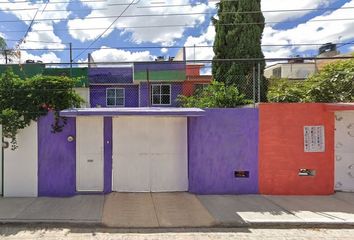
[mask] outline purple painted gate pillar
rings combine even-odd
[[[198,194],[253,194],[258,193],[258,109],[207,109],[204,117],[189,118],[188,134],[189,150],[189,191]]]

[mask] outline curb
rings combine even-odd
[[[150,227],[115,227],[107,226],[101,222],[87,221],[59,220],[0,220],[0,227],[5,226],[21,226],[30,227],[37,228],[35,227],[56,228],[96,228],[110,230],[114,230],[115,229],[120,230],[133,231],[141,230],[145,232],[148,231],[181,231],[185,230],[198,231],[205,229],[210,231],[211,230],[225,229],[232,228],[256,228],[260,229],[275,228],[283,228],[287,229],[298,228],[322,228],[347,229],[354,229],[354,222],[261,222],[225,223],[216,223],[210,226],[195,226],[191,227],[187,226],[165,227],[158,227],[154,228]]]

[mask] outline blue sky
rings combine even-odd
[[[178,49],[174,48],[168,49],[163,47],[172,46],[212,45],[215,33],[210,21],[211,14],[216,12],[215,1],[166,0],[162,1],[148,0],[135,0],[135,4],[131,5],[109,31],[92,46],[99,49],[83,52],[79,50],[74,50],[73,55],[76,61],[86,61],[87,53],[91,52],[96,61],[127,61],[150,60],[159,55],[174,56]],[[74,48],[85,48],[113,22],[114,18],[100,18],[106,16],[116,16],[123,12],[131,0],[51,0],[47,6],[43,1],[15,0],[9,1],[1,0],[0,9],[0,36],[6,39],[11,48],[19,42],[11,41],[22,39],[30,23],[22,21],[32,19],[38,9],[36,20],[33,24],[32,29],[28,34],[25,42],[20,45],[20,49],[39,48],[46,48],[46,50],[39,51],[21,50],[21,60],[31,59],[42,60],[46,62],[67,62],[69,58],[69,51],[63,49],[68,47],[67,43],[71,42]],[[272,44],[306,43],[317,44],[329,42],[354,42],[354,0],[263,0],[262,9],[266,11],[273,10],[296,9],[323,9],[319,10],[292,12],[278,12],[264,13],[267,22],[280,22],[276,24],[267,24],[264,32],[263,43],[267,45]],[[318,46],[286,47],[263,47],[265,57],[288,57],[296,55],[312,56],[317,53]],[[211,59],[213,55],[212,48],[188,49],[187,54],[189,59]],[[160,16],[125,17],[139,15],[156,15],[186,13],[204,13],[208,14]],[[354,51],[353,44],[349,44],[340,48],[341,52]],[[161,27],[169,25],[188,25],[184,27]],[[147,48],[133,49],[133,47],[161,47],[159,48]],[[48,48],[60,48],[60,51],[48,50]],[[17,11],[13,9],[33,9],[27,11],[21,10]],[[104,47],[117,47],[117,49],[108,49]],[[130,28],[143,26],[146,28]],[[344,21],[338,19],[352,19]],[[49,19],[44,22],[40,19]],[[129,47],[123,49],[118,47]],[[60,19],[51,21],[50,19]],[[338,21],[328,21],[334,19]]]

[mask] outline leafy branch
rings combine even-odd
[[[31,78],[20,79],[17,75],[13,73],[12,69],[8,68],[0,77],[0,123],[3,127],[3,132],[4,136],[11,139],[11,146],[14,151],[17,147],[16,136],[20,130],[30,125],[31,121],[37,121],[39,117],[46,115],[50,111],[54,112],[55,118],[52,128],[52,132],[60,132],[66,124],[66,119],[59,116],[59,112],[64,109],[74,107],[79,107],[83,101],[79,95],[73,90],[76,80],[67,77],[59,76],[48,76],[38,75]]]

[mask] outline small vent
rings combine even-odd
[[[235,171],[234,174],[235,178],[249,178],[249,171]]]
[[[316,171],[315,170],[307,169],[299,169],[298,175],[301,176],[305,177],[308,176],[314,176],[316,175]]]

